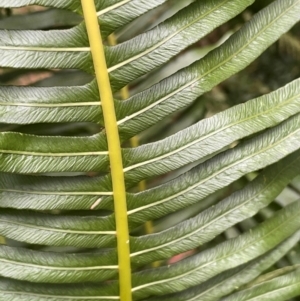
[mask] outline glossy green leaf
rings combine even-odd
[[[295,115],[286,121],[276,127],[266,131],[257,137],[248,140],[234,148],[227,151],[199,165],[175,179],[169,182],[137,194],[128,196],[128,214],[132,215],[131,220],[139,223],[152,219],[158,218],[166,214],[195,203],[215,191],[226,186],[239,178],[243,175],[252,171],[262,168],[275,162],[300,148],[300,120],[299,115]]]
[[[211,118],[202,121],[164,140],[137,148],[132,150],[124,149],[124,163],[125,171],[131,175],[144,174],[149,177],[170,171],[211,154],[238,139],[274,125],[299,112],[300,105],[300,81],[296,80],[287,86],[272,93],[225,111]],[[31,162],[38,162],[38,158],[34,156],[36,152],[40,156],[43,164],[39,164],[40,170],[35,169],[34,172],[47,172],[60,171],[59,167],[62,165],[66,171],[95,171],[102,170],[107,162],[107,158],[98,151],[101,144],[105,144],[104,136],[80,138],[57,138],[21,136],[17,134],[3,133],[0,137],[0,145],[5,146],[7,139],[9,139],[10,150],[3,149],[5,160],[10,162],[15,161],[14,165],[9,164],[9,169],[5,168],[5,162],[2,166],[2,171],[32,172],[29,168]],[[19,122],[28,114],[35,116],[33,123],[46,118],[51,122],[54,117],[58,121],[70,121],[68,116],[74,120],[77,116],[68,108],[68,104],[57,104],[49,105],[49,97],[46,104],[42,103],[34,105],[28,103],[24,104],[25,108],[25,116],[21,104],[18,100],[22,94],[18,94],[18,98],[14,98],[14,106],[7,106],[7,113]],[[68,169],[68,165],[62,162],[68,160],[73,167],[72,157],[80,160],[85,169],[78,164],[78,170]],[[81,92],[84,98],[86,90],[80,87],[74,91],[70,88],[65,95],[66,99],[77,96],[74,92]],[[89,107],[83,106],[81,110],[90,116],[92,112]],[[5,89],[2,93],[9,96],[15,90]],[[25,164],[26,168],[18,167],[18,157]],[[63,153],[60,158],[54,153],[52,158],[52,149],[59,153]],[[49,163],[45,163],[43,153],[47,154]],[[24,92],[26,96],[31,92],[27,88]],[[20,143],[20,139],[26,144],[26,148]],[[95,155],[104,157],[104,159],[95,158]],[[39,92],[47,93],[47,88]],[[33,89],[31,97],[36,97]],[[238,114],[240,121],[235,121]],[[66,89],[58,88],[57,92]],[[69,105],[76,106],[76,102]],[[56,169],[51,168],[54,163]],[[21,150],[26,150],[22,154]],[[27,119],[23,121],[28,123]],[[81,148],[81,154],[78,153]],[[55,106],[56,110],[52,111]],[[48,143],[50,138],[51,144]],[[27,155],[26,160],[23,158]]]
[[[2,0],[1,3],[1,7],[7,8],[16,7],[21,7],[29,5],[38,5],[50,7],[54,7],[66,9],[75,10],[73,11],[81,10],[81,5],[80,0],[74,0],[76,1],[70,0],[41,0]]]
[[[242,291],[232,295],[226,298],[221,299],[227,301],[247,301],[245,300],[258,301],[276,300],[281,301],[289,300],[292,298],[300,295],[300,270],[296,271],[288,274],[274,279],[258,285],[253,287],[247,290]]]
[[[246,26],[224,44],[198,63],[196,63],[192,66],[167,80],[166,84],[160,84],[142,93],[138,94],[128,101],[117,103],[117,111],[119,118],[119,124],[121,133],[125,132],[131,136],[150,126],[168,114],[170,114],[170,108],[172,108],[172,112],[182,107],[187,105],[203,92],[210,90],[213,86],[244,67],[260,54],[265,48],[273,42],[285,31],[294,24],[295,19],[291,17],[290,3],[286,1],[268,9],[266,14],[270,15],[269,19],[256,17]],[[79,116],[83,115],[82,121],[90,121],[84,118],[85,111],[91,111],[91,108],[80,109],[71,107],[69,115],[74,116],[74,110],[76,110],[75,116]],[[274,18],[283,10],[285,6],[288,8],[286,15],[281,13],[277,21],[281,20],[284,26],[281,26],[274,22]],[[77,62],[73,55],[83,55],[81,54],[71,53],[69,58],[73,64]],[[79,34],[78,29],[70,31],[70,44],[72,39],[72,35]],[[43,111],[38,114],[40,123],[47,112]],[[246,40],[253,46],[245,48],[244,43]],[[84,63],[81,59],[78,66],[78,68],[84,67]],[[169,91],[164,87],[169,86],[175,87],[175,89]],[[32,101],[31,107],[39,107],[37,103]],[[292,14],[297,13],[297,5],[294,5],[296,9],[292,10]],[[231,44],[233,39],[236,49],[232,49]],[[219,55],[224,52],[228,53],[226,57]],[[260,48],[256,47],[257,41],[260,41]],[[250,35],[254,35],[255,39],[248,39]],[[217,65],[211,65],[210,61],[215,61]],[[162,104],[167,106],[166,110],[162,109]],[[66,108],[58,116],[58,117],[65,113]],[[41,38],[44,38],[44,33],[40,32]],[[256,28],[257,24],[261,24],[261,28]],[[117,54],[124,51],[116,50]],[[85,107],[85,102],[79,105]],[[282,31],[278,32],[277,25]],[[160,98],[152,97],[157,94]],[[60,40],[64,41],[64,34]],[[108,57],[115,55],[108,53]],[[196,81],[202,85],[195,85]],[[17,38],[21,35],[16,32]],[[114,47],[126,47],[121,44],[122,45]],[[61,55],[66,55],[63,50]],[[223,72],[225,67],[228,72]],[[15,55],[11,58],[15,61]],[[220,75],[220,69],[222,69],[222,75]],[[55,119],[50,122],[58,122]],[[145,40],[150,40],[146,36]],[[200,91],[195,92],[195,88]],[[152,92],[155,88],[155,94]],[[235,63],[238,58],[239,62]],[[123,78],[128,78],[128,75]],[[192,79],[193,76],[196,80]]]
[[[158,295],[179,291],[205,281],[219,273],[238,266],[261,255],[270,250],[298,230],[300,226],[300,222],[298,217],[300,209],[300,202],[295,202],[279,212],[270,219],[251,230],[234,239],[230,240],[218,245],[214,249],[209,249],[173,265],[145,271],[133,275],[133,291],[136,298],[141,299],[153,294]]]
[[[243,189],[233,194],[217,204],[194,217],[162,232],[137,238],[132,238],[132,262],[146,263],[161,259],[168,259],[175,255],[195,248],[211,240],[230,227],[254,215],[261,209],[268,205],[284,188],[290,181],[300,173],[300,152],[298,151],[276,164],[269,167],[254,180]]]
[[[7,174],[2,173],[0,177],[0,206],[21,209],[48,210],[65,210],[86,209],[90,209],[93,204],[106,195],[112,195],[111,184],[106,182],[102,177],[85,177],[81,176],[70,178],[72,177],[54,177],[42,176],[38,177],[34,176],[26,176]],[[113,204],[108,202],[108,206],[103,209],[112,209]]]
[[[5,87],[1,87],[0,94],[1,104],[0,119],[1,123],[23,124],[46,123],[81,122],[91,122],[103,124],[103,117],[95,82],[85,86],[75,87],[17,87],[11,86]]]
[[[168,172],[210,155],[237,140],[275,125],[279,123],[300,111],[300,81],[299,79],[274,92],[229,109],[210,118],[205,119],[186,129],[176,134],[158,142],[144,145],[137,148],[124,150],[124,162],[125,172],[133,177],[138,177],[142,175],[146,177],[150,177]]]
[[[56,68],[81,69],[90,73],[94,72],[90,53],[90,49],[84,24],[83,23],[71,29],[55,31],[54,30],[48,31],[1,30],[0,53],[0,64],[2,67],[15,68]],[[117,63],[111,59],[116,58],[121,59],[120,64],[127,60],[127,56],[134,57],[138,55],[145,49],[141,48],[124,46],[125,50],[123,54],[119,55],[118,45],[114,47],[106,47],[107,62],[108,66],[117,69],[113,64]],[[110,12],[110,8],[113,9],[119,7],[115,4],[110,7],[106,7],[103,11],[98,12],[99,16],[106,12]],[[144,12],[151,8],[155,7],[155,0],[153,4],[149,3],[144,8]],[[155,39],[150,39],[152,49],[156,43]],[[119,26],[125,26],[124,20]],[[135,41],[131,41],[135,45],[137,45]],[[126,1],[124,3],[129,3],[131,1]]]
[[[123,139],[133,136],[152,125],[166,116],[188,105],[199,96],[206,92],[211,90],[217,84],[244,68],[255,59],[269,46],[276,41],[279,37],[299,20],[300,12],[299,1],[291,0],[293,1],[277,1],[256,15],[238,31],[225,42],[202,59],[149,89],[135,95],[117,107],[118,124]]]
[[[83,284],[69,285],[65,284],[49,285],[41,284],[37,285],[33,283],[22,281],[17,281],[4,278],[0,278],[0,300],[16,300],[21,298],[26,301],[66,301],[64,300],[90,301],[99,300],[104,301],[119,300],[118,291],[116,288],[107,287],[105,284],[101,285],[99,283],[95,284]]]
[[[59,136],[55,137],[39,136],[27,135],[19,133],[5,132],[7,133],[0,133],[0,170],[4,172],[27,173],[57,172],[68,171],[74,171],[85,172],[92,171],[107,171],[109,163],[108,160],[108,153],[106,144],[99,135],[90,136],[89,138],[81,137],[63,137]]]
[[[117,46],[107,48],[107,63],[114,78],[116,72],[121,73],[123,78],[130,79],[128,73],[136,77],[155,68],[154,61],[159,66],[189,45],[195,42],[216,27],[235,15],[254,1],[253,0],[235,1],[214,0],[213,1],[198,1],[193,5],[188,7],[179,14],[157,28],[137,38]],[[87,47],[86,35],[81,25],[70,30],[56,32],[32,31],[3,31],[3,39],[0,45],[0,55],[2,46],[3,65],[9,67],[22,67],[33,68],[37,67],[64,68],[68,65],[73,68],[79,68],[89,71],[89,47]],[[20,123],[49,122],[90,121],[98,122],[103,118],[96,115],[98,110],[92,106],[98,104],[95,98],[92,102],[76,100],[71,103],[70,97],[67,102],[52,104],[42,104],[38,101],[31,98],[31,103],[25,103],[22,111],[22,104],[14,100],[6,101],[12,92],[21,95],[25,92],[40,96],[45,101],[45,89],[20,89],[14,87],[14,91],[9,91],[3,95],[4,103],[8,106],[2,122]],[[27,118],[24,122],[20,115],[25,112],[35,119]],[[19,66],[19,61],[28,62],[29,65]],[[56,89],[47,89],[52,95],[57,93]],[[183,39],[178,48],[178,40],[183,37],[190,37]],[[18,51],[18,61],[16,61],[14,51]],[[225,10],[220,19],[220,9]],[[93,94],[85,86],[86,93]],[[201,34],[193,35],[194,31],[198,33],[201,28]],[[54,40],[56,44],[46,44]],[[40,60],[44,60],[41,66]],[[134,73],[131,68],[136,69]],[[202,25],[205,20],[205,27]],[[69,102],[71,107],[67,107]],[[52,111],[55,106],[56,111]],[[84,37],[79,39],[76,37]]]
[[[202,0],[194,3],[183,9],[173,17],[149,31],[128,41],[112,47],[111,52],[107,53],[108,70],[110,73],[111,82],[113,89],[117,90],[123,86],[166,62],[188,46],[194,43],[218,26],[225,22],[236,15],[248,6],[253,3],[253,0],[212,0]],[[138,53],[136,50],[139,44]]]
[[[118,268],[116,253],[108,252],[100,252],[77,254],[71,254],[53,253],[33,251],[20,248],[15,248],[4,246],[0,246],[0,258],[1,266],[0,275],[5,277],[34,282],[61,283],[90,282],[97,282],[116,277]]]
[[[275,263],[292,248],[299,242],[299,231],[293,235],[277,247],[263,255],[243,265],[233,269],[229,270],[218,275],[198,286],[186,290],[182,292],[160,297],[150,298],[149,301],[195,301],[201,299],[201,301],[215,301],[222,297],[227,295],[241,286],[247,284],[258,276],[265,270],[272,266]]]
[[[15,68],[59,68],[82,69],[88,72],[92,72],[89,44],[88,43],[84,25],[79,25],[71,29],[56,31],[27,31],[1,30],[0,53],[0,64],[2,67]]]
[[[16,210],[6,210],[2,209],[0,215],[0,234],[11,239],[18,239],[25,242],[34,244],[64,246],[72,246],[85,248],[88,247],[92,248],[101,247],[110,247],[115,246],[116,240],[115,234],[116,234],[113,216],[105,217],[88,216],[82,217],[50,215],[25,211],[21,212]]]
[[[101,33],[104,39],[111,33],[129,24],[134,20],[153,9],[167,2],[167,0],[110,0],[106,1],[96,0],[95,3],[96,8],[98,17],[101,24]]]
[[[44,11],[31,13],[32,14],[10,16],[10,17],[0,19],[0,28],[9,30],[10,29],[33,29],[52,28],[56,26],[74,26],[81,22],[82,18],[78,15],[68,11],[60,9],[49,9]]]

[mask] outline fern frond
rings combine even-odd
[[[188,301],[195,300],[262,300],[268,298],[283,300],[297,295],[299,276],[297,270],[250,287],[243,286],[272,266],[298,244],[300,202],[272,202],[300,172],[300,80],[296,79],[280,88],[201,120],[192,117],[198,98],[250,64],[278,39],[287,39],[289,30],[300,20],[300,0],[275,0],[234,32],[227,33],[225,42],[216,43],[206,55],[198,55],[191,65],[180,69],[152,86],[138,84],[148,76],[164,77],[161,67],[167,68],[170,60],[190,51],[189,47],[210,34],[214,36],[218,27],[225,26],[252,4],[255,0],[204,0],[188,1],[169,18],[157,20],[158,25],[116,45],[107,45],[107,39],[111,33],[121,31],[132,22],[163,4],[173,5],[165,0],[54,0],[1,0],[0,6],[4,8],[20,8],[30,4],[54,8],[54,14],[74,16],[74,23],[64,23],[64,28],[41,30],[42,26],[28,26],[35,29],[13,30],[8,16],[8,26],[0,31],[0,64],[2,68],[40,71],[46,69],[59,76],[69,69],[79,76],[86,72],[84,85],[73,84],[66,86],[55,77],[53,86],[0,86],[0,124],[8,130],[0,132],[0,235],[6,238],[7,245],[0,245],[0,300],[122,300]],[[172,123],[178,116],[180,125],[164,135],[164,139],[129,148],[127,140],[148,130],[156,136],[166,118]],[[197,211],[189,214],[189,219],[182,218],[156,233],[144,234],[140,227],[150,220],[161,223],[184,210],[193,210],[200,204]],[[194,255],[169,265],[170,258],[189,251]],[[131,92],[119,99],[119,90],[128,85],[137,86]],[[150,185],[142,192],[135,188],[139,182],[149,178]],[[206,197],[214,197],[214,206],[200,205]],[[228,229],[234,229],[236,237],[227,240]],[[67,134],[61,130],[62,123],[73,130]],[[75,130],[78,125],[89,130],[83,133]],[[160,268],[150,265],[158,260],[162,260]],[[249,173],[259,174],[248,183]],[[200,99],[203,118],[205,102]],[[226,88],[219,86],[218,91],[223,93]],[[46,16],[49,10],[35,16]]]

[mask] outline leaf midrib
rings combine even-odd
[[[87,195],[92,196],[99,196],[97,195],[103,196],[101,195],[109,196],[113,195],[113,192],[112,191],[94,192],[64,192],[46,191],[34,191],[26,190],[8,189],[0,189],[0,192],[9,192],[24,193],[28,194],[47,195],[56,195],[79,196],[83,196]]]
[[[98,266],[76,267],[69,267],[49,266],[45,266],[37,264],[33,264],[12,260],[4,259],[0,258],[0,262],[3,262],[26,267],[39,268],[43,270],[65,271],[87,271],[92,270],[90,271],[97,270],[109,270],[118,269],[118,265]]]
[[[39,47],[27,46],[29,47],[23,46],[0,46],[0,50],[4,50],[21,51],[28,51],[47,52],[90,52],[90,48],[88,47],[73,47],[75,48],[69,47],[66,48],[62,47]]]
[[[104,14],[121,6],[122,6],[127,3],[131,2],[133,0],[125,0],[121,1],[104,9],[99,11],[98,11],[96,15],[99,17],[99,16]]]
[[[71,295],[73,296],[59,295],[53,295],[43,294],[29,293],[24,291],[22,292],[16,292],[10,291],[0,290],[0,292],[10,294],[19,295],[23,296],[23,295],[39,297],[48,297],[54,299],[52,298],[57,298],[71,300],[69,299],[80,300],[91,300],[89,299],[98,300],[110,299],[113,300],[118,300],[121,298],[118,296],[102,296],[104,297],[98,296],[77,296]]]
[[[43,108],[43,107],[47,108],[66,107],[73,107],[94,106],[98,106],[102,104],[98,101],[96,102],[86,102],[68,103],[58,103],[54,104],[44,103],[21,103],[23,102],[16,103],[0,102],[0,106],[8,106],[27,107],[39,107]]]
[[[89,152],[85,152],[61,153],[50,153],[36,152],[32,151],[32,152],[27,151],[7,150],[1,150],[0,148],[0,153],[7,154],[27,155],[32,156],[54,157],[67,157],[86,156],[91,156],[108,155],[108,151]]]

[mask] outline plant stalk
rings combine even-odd
[[[88,34],[98,87],[103,111],[105,128],[107,136],[108,148],[110,161],[113,190],[116,225],[119,272],[120,296],[120,301],[132,301],[131,285],[131,274],[130,253],[129,236],[126,195],[121,148],[113,98],[104,51],[100,28],[98,21],[94,0],[81,0],[82,8]]]

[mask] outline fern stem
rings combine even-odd
[[[5,245],[6,244],[6,240],[5,237],[1,236],[0,237],[0,244]]]
[[[114,196],[114,203],[116,220],[117,240],[119,271],[120,295],[120,301],[132,301],[131,286],[131,271],[130,258],[129,235],[125,185],[121,149],[113,98],[105,57],[101,35],[100,28],[97,17],[94,0],[81,0],[82,7],[91,49],[92,56],[103,110],[105,129],[106,129],[112,179]]]
[[[121,94],[121,99],[123,100],[127,100],[125,99],[129,98],[129,91],[128,86],[126,86],[122,88],[120,92]],[[153,229],[153,225],[152,221],[147,221],[145,224],[145,230],[146,234],[150,234],[154,232]],[[112,46],[117,44],[117,40],[115,34],[113,33],[108,36],[108,41],[109,45],[113,45]],[[139,140],[138,136],[135,136],[130,139],[130,146],[133,147],[138,147],[139,145]],[[146,188],[146,181],[144,180],[138,183],[138,190],[140,191],[144,191]]]

